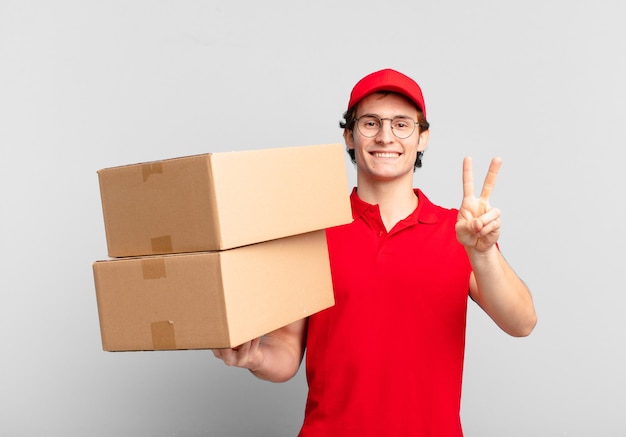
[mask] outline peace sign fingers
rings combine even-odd
[[[488,204],[489,199],[494,188],[498,172],[501,166],[502,162],[500,158],[492,158],[488,172],[485,178],[482,190],[480,196],[480,200],[486,204]],[[463,162],[463,197],[474,197],[474,187],[472,165],[472,157],[466,157]]]
[[[457,240],[465,246],[476,248],[480,250],[488,250],[498,239],[500,227],[500,210],[490,207],[489,202],[501,164],[501,158],[493,158],[490,165],[479,198],[474,196],[474,185],[472,169],[472,160],[469,156],[463,160],[463,200],[460,208],[456,226]]]

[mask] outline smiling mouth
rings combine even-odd
[[[400,156],[400,153],[394,152],[373,152],[371,153],[374,157],[381,158],[395,158]]]

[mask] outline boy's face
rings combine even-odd
[[[361,180],[380,181],[385,181],[410,178],[412,184],[414,167],[418,151],[426,149],[429,131],[420,132],[417,125],[412,135],[404,139],[397,138],[390,129],[390,120],[384,120],[382,127],[376,136],[369,138],[364,136],[355,125],[352,132],[347,130],[343,133],[348,149],[354,149],[357,166],[357,171]],[[367,114],[373,114],[380,118],[391,119],[398,116],[405,116],[417,122],[418,112],[412,102],[400,95],[374,93],[364,98],[359,102],[356,114],[357,119]]]

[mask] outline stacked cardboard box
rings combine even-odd
[[[334,301],[324,228],[351,222],[351,216],[343,146],[339,144],[324,145],[206,154],[104,169],[98,172],[109,259],[93,263],[103,350],[111,351],[182,349],[205,349],[233,347],[331,306]]]

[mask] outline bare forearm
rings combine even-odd
[[[271,336],[266,336],[261,339],[262,362],[254,368],[250,368],[250,371],[257,377],[261,379],[273,382],[284,382],[292,378],[297,372],[301,363],[302,355],[300,351],[278,339]]]
[[[494,245],[490,250],[483,252],[468,250],[468,254],[474,272],[473,282],[470,286],[471,296],[489,315],[501,329],[513,336],[527,336],[532,332],[537,319],[531,293],[526,285],[513,270],[496,247]]]

